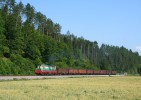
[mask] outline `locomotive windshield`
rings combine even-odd
[[[36,70],[41,70],[40,66],[41,65],[37,66]]]

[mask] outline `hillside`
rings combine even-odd
[[[99,48],[97,41],[89,41],[82,37],[78,37],[74,35],[69,31],[65,34],[61,34],[61,26],[57,23],[54,22],[49,18],[40,12],[37,12],[33,6],[29,4],[23,6],[22,2],[16,4],[15,0],[9,0],[6,2],[5,0],[1,0],[0,3],[0,75],[33,75],[35,69],[38,64],[44,63],[48,64],[55,65],[60,68],[71,68],[94,69],[101,69],[116,70],[120,73],[128,72],[129,73],[134,74],[138,72],[139,65],[141,62],[141,58],[138,53],[127,49],[123,45],[122,47],[114,46],[103,44]]]

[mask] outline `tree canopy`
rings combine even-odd
[[[15,0],[1,0],[0,3],[0,75],[33,75],[35,69],[37,65],[43,63],[55,65],[60,68],[75,68],[90,69],[115,70],[121,73],[127,72],[133,74],[140,72],[141,57],[138,53],[127,49],[123,46],[122,47],[109,45],[107,44],[102,44],[99,48],[97,41],[91,41],[87,40],[82,37],[78,37],[73,34],[69,31],[65,34],[61,34],[61,27],[59,23],[55,23],[49,18],[40,12],[37,12],[33,6],[29,4],[23,5],[23,2],[16,3]]]

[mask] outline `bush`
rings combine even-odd
[[[64,62],[55,62],[54,66],[55,64],[57,67],[58,68],[67,68],[68,67],[66,63]]]
[[[0,75],[17,75],[18,74],[16,70],[14,69],[17,69],[18,66],[9,60],[10,59],[4,58],[0,58]]]
[[[16,54],[12,54],[10,58],[12,62],[18,66],[16,69],[18,72],[18,74],[23,75],[31,75],[32,74],[33,75],[34,74],[35,66],[31,60],[23,58],[19,55]]]
[[[3,53],[4,57],[9,58],[10,56],[10,51],[8,47],[4,46],[3,49]]]

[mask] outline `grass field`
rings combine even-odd
[[[137,76],[130,76],[125,77],[100,77],[80,78],[68,78],[52,79],[32,80],[27,80],[9,81],[1,81],[0,84],[0,100],[141,100],[141,77]]]

